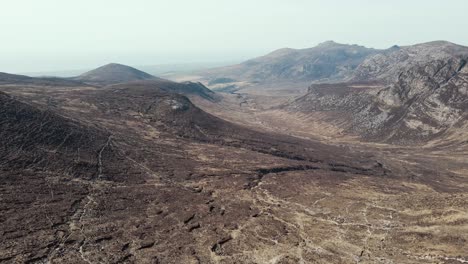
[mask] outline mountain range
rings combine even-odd
[[[0,73],[0,262],[9,263],[398,263],[467,263],[468,183],[468,48],[442,41],[379,50],[329,41],[308,49],[282,49],[237,65],[201,71],[190,82],[177,82],[157,77],[129,66],[112,63],[72,78],[37,77]]]
[[[327,81],[340,80],[348,78],[352,72],[357,67],[369,56],[382,52],[378,50],[372,49],[357,45],[348,45],[336,43],[332,41],[328,41],[320,44],[316,47],[304,49],[295,49],[285,48],[274,51],[264,56],[252,59],[236,65],[204,71],[202,76],[206,76],[216,83],[216,79],[228,78],[234,81],[242,81],[246,80],[253,83],[264,82],[271,82],[288,80],[301,81]]]
[[[315,108],[316,110],[325,109],[329,111],[337,111],[349,116],[351,129],[368,137],[406,144],[413,141],[420,142],[450,133],[457,133],[456,130],[465,130],[468,117],[465,112],[468,108],[467,94],[468,84],[466,80],[468,71],[466,65],[468,58],[468,48],[445,42],[435,42],[401,48],[393,51],[375,55],[368,58],[357,68],[349,83],[331,84],[320,89],[320,85],[312,85],[307,95],[298,99],[291,107],[296,109]],[[366,82],[361,85],[359,81]]]
[[[468,56],[468,48],[445,41],[436,41],[410,46],[394,46],[385,50],[369,49],[361,46],[340,44],[333,42],[325,42],[313,48],[300,50],[286,49],[277,50],[265,56],[250,60],[235,66],[211,70],[206,73],[207,83],[219,88],[220,85],[235,86],[241,83],[234,91],[241,93],[244,89],[267,83],[269,87],[280,86],[288,86],[288,82],[308,82],[310,87],[306,95],[301,96],[281,106],[288,111],[306,114],[320,112],[333,115],[332,122],[347,131],[358,135],[366,139],[404,144],[413,143],[422,143],[441,136],[450,137],[452,133],[458,135],[466,129],[467,89],[466,77]]]

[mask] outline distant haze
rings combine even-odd
[[[173,0],[169,1],[153,0],[82,0],[78,1],[50,0],[16,0],[2,2],[0,10],[1,41],[0,46],[0,71],[13,73],[28,72],[60,71],[92,68],[111,62],[133,65],[146,65],[233,61],[254,57],[282,47],[300,48],[311,47],[326,40],[332,40],[343,43],[358,44],[376,48],[387,48],[395,44],[406,45],[435,40],[446,40],[468,46],[466,11],[468,7],[467,0],[400,0],[386,1],[364,0],[288,0],[238,0],[234,1],[220,0]]]

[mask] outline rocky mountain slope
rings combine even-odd
[[[467,53],[467,47],[462,46],[445,41],[436,41],[408,46],[403,47],[395,46],[389,49],[374,55],[367,57],[356,69],[353,74],[353,80],[382,80],[390,82],[395,82],[401,72],[407,71],[416,66],[426,66],[431,67],[436,70],[445,64],[452,60],[465,60]]]
[[[330,111],[342,113],[348,117],[350,121],[346,123],[347,129],[367,138],[399,143],[422,142],[441,136],[447,131],[462,127],[467,122],[468,96],[467,70],[466,63],[468,59],[468,48],[445,42],[434,42],[412,46],[397,48],[390,52],[375,55],[368,58],[357,68],[354,74],[354,82],[323,85],[312,85],[308,94],[292,103],[288,108],[305,112],[310,111]]]
[[[212,86],[218,83],[229,83],[246,81],[251,83],[264,82],[291,81],[295,82],[300,81],[328,81],[341,80],[350,77],[354,69],[369,56],[381,52],[381,51],[356,45],[349,45],[336,43],[332,41],[328,41],[320,44],[316,47],[305,49],[280,49],[264,56],[252,59],[237,65],[209,70],[201,73],[201,75],[207,77]]]

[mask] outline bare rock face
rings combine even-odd
[[[467,121],[466,109],[468,109],[467,92],[468,87],[467,74],[468,48],[445,42],[434,42],[407,47],[399,48],[372,56],[364,61],[356,70],[352,82],[326,85],[313,85],[306,96],[297,100],[290,108],[304,111],[331,110],[345,113],[350,117],[347,125],[348,129],[366,138],[391,142],[407,143],[424,142],[442,135],[450,129],[463,126]],[[352,88],[361,82],[366,89]],[[315,106],[306,106],[310,104]]]
[[[468,49],[445,42],[435,42],[406,48],[395,52],[394,56],[401,56],[402,51],[407,53],[407,59],[400,62],[389,69],[387,75],[376,75],[377,78],[382,78],[390,82],[389,86],[379,91],[376,96],[376,100],[386,108],[390,109],[395,118],[388,120],[386,126],[391,126],[391,132],[385,133],[389,140],[403,141],[407,138],[431,138],[440,134],[452,127],[467,121],[465,112],[468,106],[466,90],[468,86],[466,79],[466,63],[468,59]],[[395,77],[388,74],[393,72],[397,73]]]
[[[367,57],[354,71],[352,80],[356,81],[373,80],[384,80],[389,82],[393,82],[397,81],[400,73],[407,71],[416,66],[426,67],[427,66],[433,70],[441,67],[436,65],[430,66],[438,63],[444,63],[450,59],[467,57],[467,48],[449,42],[441,41],[434,42],[424,43],[411,46],[403,46],[405,47],[394,46],[377,54]],[[429,74],[430,69],[426,69]]]

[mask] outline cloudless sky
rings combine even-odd
[[[327,40],[378,48],[387,48],[394,44],[405,45],[436,40],[446,40],[468,46],[468,0],[288,0],[83,0],[2,0],[0,6],[0,71],[16,73],[20,72],[61,70],[91,68],[110,62],[118,62],[131,65],[146,65],[240,60],[261,55],[276,49],[285,47],[298,48],[310,47]]]

